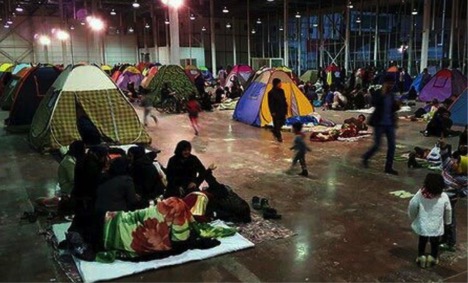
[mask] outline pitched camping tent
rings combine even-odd
[[[142,81],[140,85],[145,89],[148,89],[149,84],[154,77],[158,71],[159,66],[153,66],[147,71],[145,76]]]
[[[154,77],[148,85],[147,89],[150,90],[150,95],[153,97],[155,105],[159,102],[161,91],[165,83],[168,83],[171,90],[172,90],[178,94],[187,98],[192,93],[198,93],[194,85],[184,72],[183,68],[177,65],[165,65],[160,67],[158,71]]]
[[[226,79],[226,84],[225,86],[230,88],[233,86],[234,82],[236,82],[245,89],[247,87],[247,83],[249,79],[253,76],[255,72],[254,71],[250,66],[246,65],[235,65],[231,71],[228,75]]]
[[[151,143],[151,139],[145,131],[133,107],[113,82],[99,67],[91,65],[68,66],[57,79],[47,93],[46,97],[42,101],[33,119],[29,135],[30,143],[39,150],[54,149],[68,145],[75,140],[81,139],[77,126],[77,118],[76,107],[80,106],[102,135],[115,144]]]
[[[419,95],[419,99],[422,101],[431,101],[434,99],[441,101],[443,101],[453,95],[456,96],[460,95],[467,87],[467,78],[460,71],[456,70],[442,69],[436,73],[428,83],[424,86]]]
[[[20,77],[15,75],[10,83],[10,86],[14,84],[5,95],[12,99],[9,118],[5,120],[6,129],[12,131],[28,129],[32,121],[34,115],[41,101],[49,89],[58,77],[62,71],[54,66],[46,66],[38,65],[38,66],[25,69],[24,75]]]
[[[117,85],[121,90],[128,91],[128,87],[127,87],[129,83],[133,83],[136,90],[138,90],[143,79],[143,75],[141,73],[136,67],[130,66],[128,66],[119,77],[116,83]]]
[[[265,126],[272,122],[272,119],[268,104],[268,93],[272,88],[272,83],[273,79],[278,78],[282,81],[282,88],[284,91],[286,96],[288,107],[288,113],[286,117],[306,115],[311,113],[314,111],[313,107],[305,96],[286,73],[282,71],[270,70],[266,70],[258,76],[256,80],[252,82],[240,99],[233,114],[233,118],[238,121],[255,126]]]
[[[455,125],[464,126],[468,124],[468,88],[463,91],[463,92],[452,104],[449,108],[448,110],[451,111],[451,118],[453,122]]]
[[[318,71],[316,70],[307,70],[304,74],[299,77],[300,81],[302,81],[305,83],[309,82],[314,83],[317,81],[318,77]]]
[[[9,63],[5,63],[0,65],[0,97],[3,93],[3,91],[10,81],[12,76],[12,71],[14,67],[13,64]]]

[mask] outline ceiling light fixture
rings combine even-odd
[[[318,23],[313,23],[313,27],[318,27]]]
[[[413,15],[418,15],[418,13],[417,9],[413,9],[412,14]]]
[[[284,29],[281,25],[279,28],[279,31],[283,31]]]
[[[353,9],[354,7],[351,1],[349,1],[347,6],[349,9]]]
[[[71,25],[70,28],[70,30],[74,30],[75,29],[74,25]]]
[[[224,13],[229,13],[229,11],[225,5],[222,11]]]
[[[147,22],[145,25],[146,30],[147,29],[151,28],[150,27],[150,26]]]
[[[357,16],[356,23],[361,23],[361,19],[362,18],[358,17]]]
[[[15,9],[17,12],[23,12],[24,10],[19,3]]]
[[[190,20],[195,20],[195,17],[192,13],[190,16]]]
[[[131,26],[128,30],[129,33],[133,33],[134,31],[134,30]]]
[[[258,24],[262,24],[262,22],[260,18],[258,18],[256,22]]]
[[[203,31],[201,32],[205,32],[206,30],[205,26],[203,26],[201,30]]]
[[[117,13],[116,14],[115,9],[112,9],[110,13],[110,15],[115,16]]]
[[[229,22],[226,24],[226,28],[228,28],[228,29],[232,27],[230,23]]]
[[[40,35],[42,36],[39,36],[38,40],[41,45],[50,45],[51,41],[49,37],[45,35]]]
[[[9,24],[5,23],[4,26],[4,28],[8,29],[10,27]]]
[[[171,24],[170,23],[168,19],[166,18],[164,23],[167,25]]]
[[[181,6],[182,6],[183,2],[183,0],[161,0],[162,3],[166,5],[169,5],[177,9]]]
[[[133,2],[132,5],[134,8],[139,8],[140,7],[140,3],[139,5],[138,0],[135,0],[134,4]]]
[[[251,31],[252,34],[255,34],[256,32],[255,28],[254,30],[253,28]]]
[[[6,22],[8,25],[12,25],[13,23],[13,22],[10,17]]]
[[[299,12],[296,12],[295,18],[296,17],[297,18],[301,18],[301,16]]]

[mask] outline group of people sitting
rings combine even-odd
[[[248,204],[240,198],[226,186],[217,182],[212,173],[217,167],[213,164],[207,169],[197,157],[191,153],[192,148],[189,141],[180,141],[177,145],[173,155],[169,160],[166,169],[156,160],[158,152],[152,151],[147,152],[142,146],[136,146],[129,148],[127,152],[117,148],[109,148],[102,145],[93,146],[86,150],[85,145],[82,141],[75,141],[69,146],[69,150],[59,165],[58,174],[61,202],[59,206],[63,213],[74,215],[68,234],[80,239],[95,251],[103,250],[102,238],[104,218],[107,212],[122,211],[132,211],[146,208],[158,201],[175,198],[183,200],[189,208],[197,221],[207,221],[215,217],[225,220],[241,222],[250,222],[250,210]],[[202,192],[199,187],[205,180],[208,184],[208,189]],[[199,198],[197,194],[202,194],[204,202],[200,206],[197,202]],[[232,201],[229,206],[222,203],[228,198]],[[76,255],[89,260],[94,259],[82,254]],[[238,199],[237,205],[231,199]],[[69,243],[75,241],[68,238]]]

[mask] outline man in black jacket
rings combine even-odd
[[[366,169],[368,166],[368,160],[376,153],[380,146],[382,134],[385,134],[387,139],[387,153],[385,167],[385,173],[394,175],[398,175],[398,172],[393,169],[393,161],[395,152],[396,144],[395,127],[396,129],[396,112],[400,108],[399,103],[395,100],[395,96],[392,90],[395,82],[393,77],[387,76],[384,80],[381,90],[375,91],[372,95],[372,103],[375,108],[374,112],[370,116],[368,124],[374,127],[374,144],[363,156],[363,164]]]
[[[272,83],[273,83],[273,88],[268,93],[268,104],[271,115],[273,119],[273,133],[275,137],[279,142],[283,141],[281,133],[281,128],[285,123],[287,112],[287,107],[288,107],[284,90],[281,87],[281,79],[275,78]]]

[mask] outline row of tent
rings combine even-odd
[[[68,145],[75,140],[81,139],[77,124],[77,108],[81,108],[92,122],[106,139],[117,144],[130,144],[134,143],[145,144],[151,143],[151,139],[144,129],[133,106],[122,92],[105,72],[95,65],[81,65],[69,66],[63,71],[53,66],[39,65],[32,67],[27,67],[14,74],[0,98],[3,106],[3,102],[12,101],[9,118],[5,121],[6,129],[12,131],[29,129],[29,140],[32,146],[40,150],[55,149]],[[6,103],[4,109],[8,108]]]

